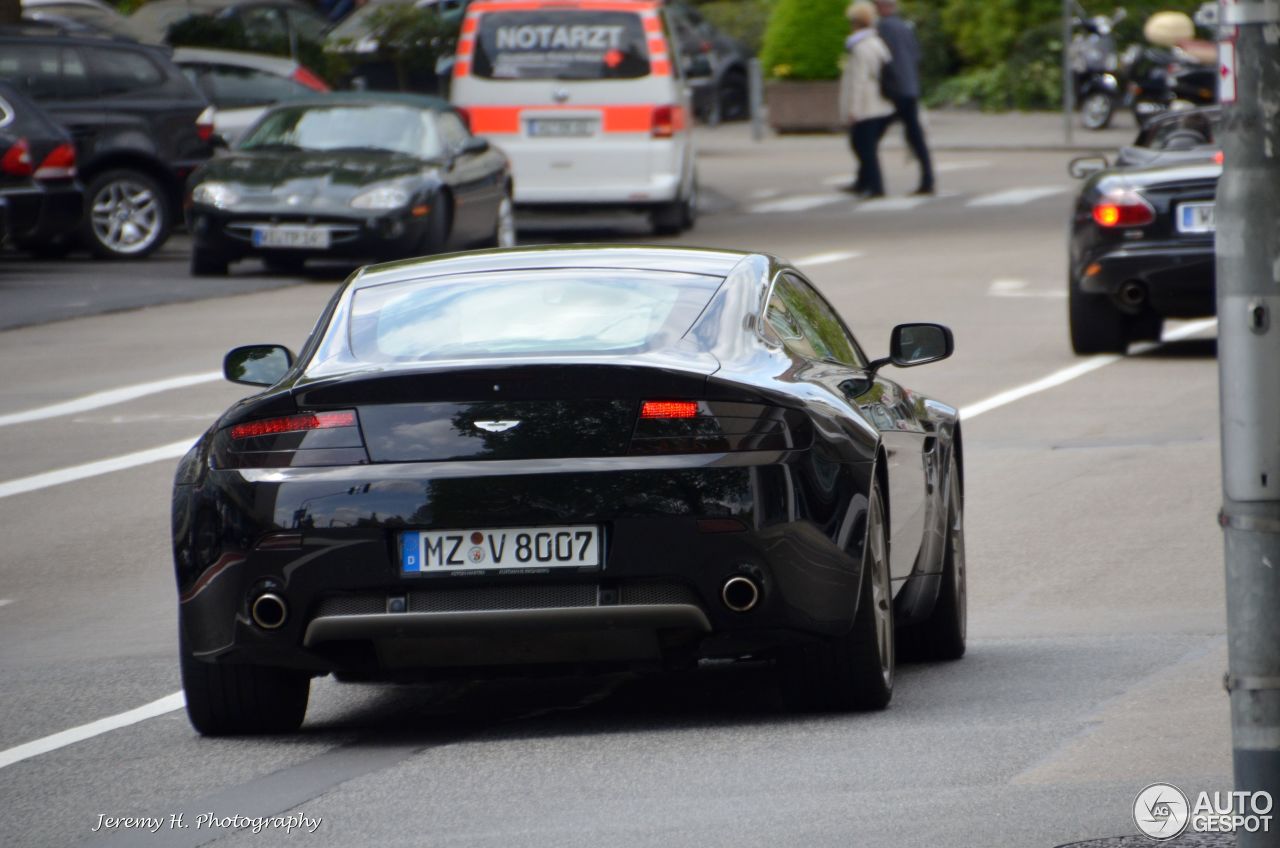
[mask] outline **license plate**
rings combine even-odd
[[[1187,203],[1177,206],[1177,230],[1181,233],[1211,233],[1215,231],[1215,208],[1213,203]]]
[[[327,228],[298,225],[269,226],[254,227],[252,233],[252,243],[256,247],[299,249],[328,249],[330,245],[330,233]]]
[[[402,532],[401,537],[401,573],[423,575],[481,571],[505,573],[537,573],[555,569],[595,570],[601,565],[601,534],[598,526],[561,526],[488,529],[467,529],[415,532]]]
[[[594,119],[539,118],[527,120],[527,129],[529,137],[552,137],[556,138],[577,137],[590,137],[596,133],[597,121]]]

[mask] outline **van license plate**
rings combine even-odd
[[[527,120],[527,132],[530,137],[551,137],[555,138],[578,137],[589,137],[595,134],[598,123],[595,119],[537,118]]]

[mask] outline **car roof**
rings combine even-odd
[[[172,58],[176,64],[193,63],[219,64],[254,69],[285,77],[290,76],[300,65],[291,58],[240,51],[210,48],[178,47],[173,50]]]
[[[658,273],[680,273],[724,277],[750,253],[721,249],[631,245],[570,245],[566,246],[530,247],[477,251],[408,260],[371,266],[361,270],[351,282],[352,289],[405,281],[463,274],[549,269],[600,269],[652,271]]]
[[[91,8],[101,11],[119,13],[115,8],[99,0],[21,0],[21,7],[26,8],[36,8],[48,6],[79,6]]]

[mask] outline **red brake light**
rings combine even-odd
[[[1219,165],[1223,165],[1225,160],[1224,151],[1220,150],[1215,152],[1213,159],[1214,163]]]
[[[1092,211],[1093,220],[1104,229],[1143,226],[1153,223],[1156,217],[1154,208],[1141,196],[1130,190],[1120,190],[1109,193],[1094,204]]]
[[[641,419],[677,419],[698,417],[698,401],[646,401],[642,404],[641,413]]]
[[[356,426],[356,414],[352,409],[328,412],[306,413],[283,417],[259,420],[233,426],[230,430],[230,437],[236,440],[284,433]]]
[[[196,128],[199,139],[203,142],[208,142],[212,138],[214,131],[214,108],[210,106],[205,108],[196,119]]]
[[[299,65],[292,74],[291,79],[307,88],[317,92],[325,93],[331,90],[329,86],[319,77],[307,68]]]
[[[678,132],[684,129],[686,125],[685,115],[682,107],[677,105],[665,105],[655,107],[652,114],[651,129],[651,135],[655,138],[671,138]]]
[[[65,143],[54,148],[44,159],[34,173],[35,178],[40,180],[69,179],[76,175],[76,157],[74,145]]]
[[[25,177],[32,176],[34,172],[28,143],[25,138],[19,138],[0,158],[0,172],[12,176]]]

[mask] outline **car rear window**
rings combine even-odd
[[[352,305],[349,331],[351,349],[358,361],[373,362],[562,355],[600,355],[643,352],[671,346],[687,332],[721,283],[721,278],[693,274],[606,269],[582,272],[526,271],[494,275],[474,274],[390,284],[356,290]]]
[[[650,75],[650,64],[646,34],[640,15],[630,12],[593,11],[558,9],[554,10],[495,12],[484,15],[479,25],[471,73],[480,78],[531,80],[569,80],[630,79]]]

